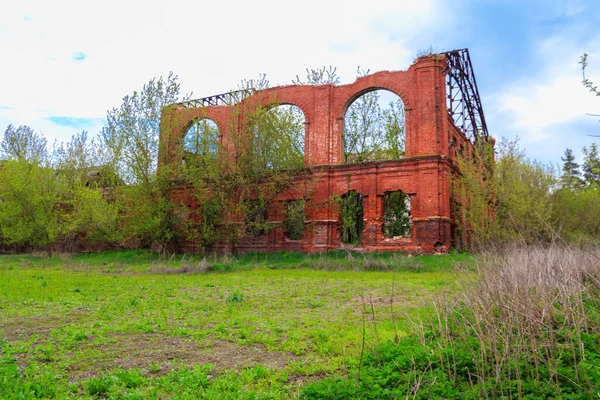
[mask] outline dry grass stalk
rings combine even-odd
[[[459,342],[472,353],[476,369],[470,373],[474,383],[479,383],[485,394],[515,397],[521,397],[521,379],[528,379],[551,385],[560,393],[560,380],[566,378],[560,374],[558,365],[567,358],[575,365],[586,358],[586,350],[583,345],[582,333],[599,333],[597,313],[593,315],[600,305],[599,294],[600,259],[596,254],[569,247],[552,246],[548,247],[515,247],[502,253],[487,253],[478,267],[480,278],[476,285],[463,287],[462,294],[453,299],[443,298],[436,302],[437,323],[431,327],[439,339],[438,344],[441,348],[452,349],[449,359],[439,359],[450,377],[456,378],[454,351]],[[506,379],[518,381],[517,393],[506,392]],[[577,369],[576,381],[583,386],[587,385],[585,373]]]

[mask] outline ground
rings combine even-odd
[[[328,376],[343,376],[352,372],[364,347],[367,351],[383,340],[410,335],[412,324],[429,314],[431,298],[443,291],[456,290],[458,281],[472,278],[472,258],[465,254],[418,256],[387,254],[365,256],[342,253],[309,256],[300,254],[248,255],[237,257],[173,257],[165,259],[146,251],[129,251],[73,255],[0,255],[0,397],[83,397],[104,396],[114,398],[296,398],[306,383]]]

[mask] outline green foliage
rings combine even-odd
[[[250,138],[238,162],[246,169],[248,173],[260,178],[268,171],[275,171],[296,170],[304,166],[304,117],[301,110],[294,106],[279,106],[272,108],[258,107],[251,111],[249,118],[248,136]]]
[[[552,190],[556,185],[554,170],[535,161],[528,160],[523,151],[519,149],[517,143],[502,141],[498,147],[499,155],[496,163],[497,219],[499,226],[499,238],[511,238],[531,242],[547,240],[551,235],[548,231],[547,224],[551,219],[552,208],[551,197]]]
[[[349,244],[355,244],[360,243],[364,223],[363,218],[363,202],[364,196],[354,191],[350,191],[337,199],[340,211],[339,216],[340,214],[339,226],[342,243]]]
[[[297,181],[300,171],[304,165],[304,140],[305,132],[304,115],[298,107],[278,104],[275,98],[269,108],[252,101],[231,105],[231,120],[228,125],[232,148],[225,149],[216,141],[209,147],[201,149],[192,158],[185,153],[186,162],[182,168],[186,183],[190,184],[198,206],[188,223],[188,238],[202,248],[209,247],[217,241],[235,243],[243,236],[261,237],[272,228],[267,219],[269,205],[277,195],[291,188]],[[265,87],[269,84],[262,75],[260,80],[242,82],[244,89],[249,85]],[[307,173],[304,187],[307,191],[311,177]],[[214,146],[218,146],[218,158],[214,157]],[[205,138],[207,129],[201,128],[201,135]],[[210,130],[208,134],[215,138],[215,130]],[[240,127],[240,120],[245,121]]]
[[[62,202],[59,212],[64,220],[64,225],[62,238],[58,243],[62,242],[64,250],[69,250],[69,241],[73,242],[80,238],[84,238],[89,241],[100,243],[116,243],[122,238],[121,234],[120,219],[120,206],[115,202],[111,202],[107,199],[104,191],[100,189],[87,187],[82,185],[79,185],[71,190],[69,199]],[[66,208],[70,209],[70,212],[65,212]]]
[[[292,84],[303,85],[316,85],[331,84],[336,85],[340,83],[340,79],[337,73],[337,68],[331,66],[327,67],[323,66],[322,68],[314,69],[306,69],[306,81],[302,81],[297,74],[296,80],[292,80]]]
[[[0,245],[4,244],[18,249],[35,248],[54,245],[65,250],[71,250],[76,241],[114,242],[120,239],[118,232],[119,207],[117,202],[109,202],[101,188],[106,184],[113,181],[110,169],[94,166],[96,150],[95,143],[88,141],[86,131],[73,136],[71,141],[56,148],[52,156],[52,164],[49,159],[43,161],[37,156],[14,157],[7,161],[0,170],[0,241]],[[45,144],[44,140],[36,145],[27,144],[32,148],[25,147],[20,150],[27,154],[45,154],[46,150],[37,145]]]
[[[176,222],[173,211],[174,207],[167,195],[168,182],[157,177],[148,185],[125,186],[115,189],[115,195],[122,204],[121,227],[123,237],[136,240],[142,248],[150,247],[153,243],[158,243],[160,252],[167,251],[175,235],[174,226]]]
[[[600,215],[600,192],[596,174],[600,169],[600,163],[595,142],[584,150],[583,180],[571,149],[567,149],[563,159],[562,175],[558,178],[554,169],[527,158],[516,142],[501,141],[497,147],[496,162],[492,161],[494,156],[489,145],[479,143],[471,157],[459,159],[460,176],[455,182],[454,215],[468,231],[477,246],[495,242],[518,241],[527,243],[548,242],[560,238],[569,242],[598,241],[600,234],[598,219]],[[485,167],[493,164],[494,168]]]
[[[293,200],[287,202],[286,205],[284,222],[284,227],[287,233],[287,237],[291,240],[302,240],[304,233],[305,214],[304,210],[305,206],[305,200]]]
[[[184,150],[193,154],[205,154],[216,161],[218,146],[218,141],[219,137],[218,128],[215,123],[210,120],[205,118],[202,118],[194,122],[184,138]]]
[[[174,228],[175,220],[173,204],[167,199],[170,186],[169,170],[159,175],[156,170],[159,141],[160,116],[162,108],[178,101],[180,88],[177,76],[170,72],[167,78],[151,79],[140,91],[124,97],[122,105],[107,112],[107,124],[99,135],[99,144],[105,150],[102,156],[104,163],[112,168],[119,180],[129,185],[119,187],[114,191],[114,195],[121,207],[123,235],[125,239],[134,240],[143,246],[149,246],[153,243],[158,244],[161,251],[167,250],[175,237]]]
[[[490,144],[481,144],[474,154],[475,158],[480,152],[484,155],[471,160],[465,152],[458,153],[457,162],[460,172],[454,177],[452,185],[451,214],[457,224],[453,239],[455,245],[463,248],[474,245],[478,242],[485,242],[493,235],[489,227],[491,221],[488,217],[487,209],[493,202],[494,188],[489,186],[488,180],[482,181],[481,172],[487,173],[493,178],[493,172],[480,167],[489,160],[484,156],[494,152]]]
[[[3,139],[0,145],[0,159],[6,159],[24,161],[35,164],[40,164],[48,160],[47,142],[45,138],[26,125],[22,125],[15,129],[13,125],[9,125],[5,131]]]
[[[404,104],[400,98],[389,103],[389,107],[381,110],[379,91],[371,91],[357,98],[348,108],[346,112],[343,137],[345,158],[346,163],[358,163],[367,161],[399,159],[405,155],[405,123]],[[370,71],[363,71],[359,68],[358,73],[359,77],[367,75]]]
[[[516,141],[511,142],[503,140],[495,147],[498,152],[495,162],[492,147],[481,140],[475,147],[473,154],[465,154],[459,160],[460,175],[455,183],[458,195],[454,200],[457,205],[455,213],[477,246],[493,242],[519,241],[530,243],[550,240],[553,235],[551,226],[553,213],[552,195],[558,183],[553,168],[528,159]]]
[[[587,399],[593,397],[600,386],[600,372],[592,360],[600,360],[600,349],[597,342],[600,337],[596,335],[583,335],[581,344],[586,350],[586,357],[589,361],[579,360],[574,362],[571,354],[563,352],[560,358],[549,363],[536,364],[533,358],[526,357],[514,362],[507,362],[501,373],[494,376],[496,372],[478,363],[484,360],[477,360],[473,355],[495,353],[493,348],[481,348],[477,340],[459,341],[448,344],[431,336],[423,343],[413,337],[384,343],[366,357],[361,367],[361,376],[354,375],[347,379],[331,378],[309,385],[303,389],[301,399],[391,399],[408,396],[418,399],[443,398],[478,399],[487,397],[504,396],[533,399],[553,398],[560,394],[572,399]],[[475,372],[482,366],[488,375],[485,383],[479,382]],[[562,336],[571,332],[559,332],[556,340],[563,340]],[[451,326],[452,331],[462,328]],[[536,373],[541,379],[535,379]]]
[[[579,243],[585,241],[597,242],[600,237],[600,187],[594,184],[589,187],[585,187],[574,190],[567,187],[562,188],[556,191],[552,196],[553,206],[553,220],[556,227],[556,231],[560,233],[562,238],[570,242]]]
[[[472,272],[456,275],[453,265],[473,265],[472,255],[455,253],[441,256],[410,256],[401,254],[356,254],[351,258],[344,252],[306,255],[299,253],[251,254],[228,256],[199,256],[181,255],[165,257],[147,250],[131,250],[65,255],[0,255],[0,339],[0,369],[0,398],[43,398],[208,398],[219,399],[260,398],[287,399],[297,397],[302,384],[322,376],[346,372],[359,352],[362,297],[373,297],[378,339],[368,332],[368,344],[408,333],[409,319],[401,317],[393,324],[388,299],[394,286],[394,308],[398,316],[406,314],[413,319],[431,312],[421,305],[438,291],[455,288],[459,279],[472,279]],[[166,274],[155,270],[160,266],[178,271],[204,261],[213,267],[209,273]],[[379,264],[385,265],[387,272],[367,270]]]
[[[134,91],[132,95],[125,96],[120,107],[107,111],[107,124],[102,130],[99,137],[101,147],[106,150],[106,161],[114,166],[120,177],[127,183],[140,184],[150,184],[156,172],[156,166],[158,153],[160,116],[162,108],[178,101],[180,86],[178,82],[178,77],[171,72],[166,79],[160,78],[151,80],[144,86],[140,92]]]
[[[587,88],[588,88],[590,92],[594,93],[596,96],[600,96],[600,90],[598,90],[598,86],[593,84],[593,82],[586,78],[585,71],[588,65],[587,58],[588,58],[588,54],[584,53],[582,57],[581,58],[580,63],[582,67],[582,78],[583,76],[582,84]]]
[[[379,154],[377,154],[377,159],[383,160],[390,159],[398,159],[404,157],[405,153],[406,138],[405,131],[405,116],[404,105],[400,98],[397,100],[389,103],[389,108],[382,110],[382,128],[385,141],[382,149],[379,150]]]
[[[584,159],[583,168],[583,179],[570,149],[566,151],[563,160],[563,172],[560,179],[561,187],[552,194],[553,214],[552,227],[565,240],[576,243],[597,242],[600,237],[600,225],[597,220],[600,216],[600,161],[596,143],[592,143],[589,147],[583,147]]]
[[[0,243],[17,246],[19,248],[26,248],[34,246],[43,246],[54,242],[57,238],[61,229],[61,223],[62,213],[58,210],[59,202],[59,191],[57,187],[58,183],[54,176],[54,172],[49,168],[45,168],[28,162],[15,160],[6,162],[0,170]]]
[[[198,224],[194,221],[188,221],[188,238],[200,246],[202,250],[203,250],[213,245],[218,238],[217,233],[217,225],[223,221],[222,212],[223,214],[224,205],[223,203],[213,199],[201,202],[199,206],[199,212],[201,220]]]
[[[235,291],[227,297],[227,301],[231,303],[241,303],[243,300],[243,296],[238,290]]]
[[[412,223],[410,209],[410,200],[409,196],[400,191],[396,191],[392,192],[387,192],[384,197],[384,217],[383,233],[385,237],[407,237],[411,235],[412,231]]]
[[[268,210],[268,203],[263,199],[246,199],[242,205],[243,214],[245,215],[245,229],[247,236],[256,237],[264,236],[269,229],[267,216]]]
[[[46,149],[46,141],[27,127],[8,127],[1,144],[2,156],[8,159],[0,173],[0,245],[27,248],[57,245],[65,250],[72,250],[77,242],[83,240],[112,243],[133,239],[146,247],[156,241],[164,250],[174,237],[172,205],[166,196],[170,184],[166,178],[156,174],[160,114],[163,106],[177,101],[179,86],[176,75],[170,74],[167,79],[153,79],[138,92],[124,98],[121,107],[110,110],[107,115],[107,125],[100,134],[98,143],[88,139],[87,132],[77,133],[69,142],[56,147],[51,159]]]
[[[581,173],[579,170],[579,165],[575,161],[575,157],[571,149],[567,148],[565,151],[565,157],[560,159],[563,161],[562,174],[560,180],[562,188],[575,189],[582,187],[583,182],[581,178]]]
[[[594,185],[600,185],[600,158],[597,147],[596,143],[592,143],[589,147],[583,147],[584,159],[584,163],[582,167],[583,171],[583,175],[585,183],[588,187]]]
[[[596,396],[600,387],[600,337],[598,333],[600,293],[597,287],[586,283],[587,277],[598,275],[597,261],[573,249],[518,248],[511,251],[506,258],[488,259],[482,270],[481,281],[462,288],[458,299],[442,298],[436,304],[436,315],[430,322],[416,326],[413,336],[382,343],[360,360],[345,378],[329,378],[306,386],[300,397],[306,399],[388,399],[409,397],[418,399],[441,398],[477,399],[484,398],[518,398],[537,399],[556,398],[587,399]]]
[[[114,378],[110,376],[104,377],[92,378],[87,381],[86,386],[86,391],[89,395],[93,396],[102,397],[107,397],[113,385],[116,383]]]
[[[353,102],[347,111],[344,132],[344,147],[346,163],[358,163],[368,161],[397,159],[404,156],[405,146],[404,117],[404,106],[400,99],[390,103],[389,108],[382,111],[379,102],[379,94],[375,91],[363,95]]]

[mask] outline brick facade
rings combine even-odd
[[[353,189],[364,196],[364,229],[361,242],[358,247],[367,251],[400,250],[419,252],[445,251],[463,240],[453,241],[454,224],[451,212],[451,180],[456,171],[455,157],[460,152],[472,152],[472,144],[460,130],[455,127],[447,112],[445,74],[446,58],[442,55],[420,57],[405,71],[382,71],[360,78],[348,85],[293,85],[276,87],[257,92],[235,106],[217,106],[194,108],[172,105],[162,111],[159,168],[171,166],[175,172],[181,163],[179,155],[184,135],[193,122],[199,118],[209,118],[219,126],[221,146],[225,154],[233,150],[228,130],[233,116],[245,102],[256,101],[265,106],[273,102],[298,106],[305,115],[305,165],[310,171],[314,187],[307,199],[305,211],[307,228],[302,241],[290,241],[281,227],[282,212],[277,204],[272,204],[268,217],[275,227],[262,238],[250,238],[238,242],[235,246],[224,244],[215,245],[214,250],[226,252],[296,250],[310,252],[341,248],[338,227],[338,211],[330,199],[335,195],[342,195]],[[398,95],[405,104],[406,155],[400,160],[345,164],[342,137],[345,112],[351,103],[362,94],[377,89],[386,89]],[[406,238],[384,238],[383,233],[383,198],[386,192],[399,190],[410,195],[413,234]],[[196,206],[187,186],[178,186],[172,190],[172,200],[178,204],[185,204],[193,210]],[[279,196],[276,202],[299,198],[299,193],[289,190]],[[193,250],[193,245],[181,241],[182,250]],[[239,125],[243,123],[243,117],[236,117]]]

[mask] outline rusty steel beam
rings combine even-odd
[[[244,90],[239,90],[210,96],[198,99],[194,99],[182,102],[177,104],[187,108],[196,108],[209,106],[232,105],[237,103],[256,92],[254,89],[242,89]]]
[[[465,48],[442,53],[447,57],[448,63],[448,67],[444,72],[446,73],[447,93],[447,109],[454,122],[455,126],[462,130],[472,143],[476,143],[481,138],[487,139],[489,135],[472,65],[468,49]]]

